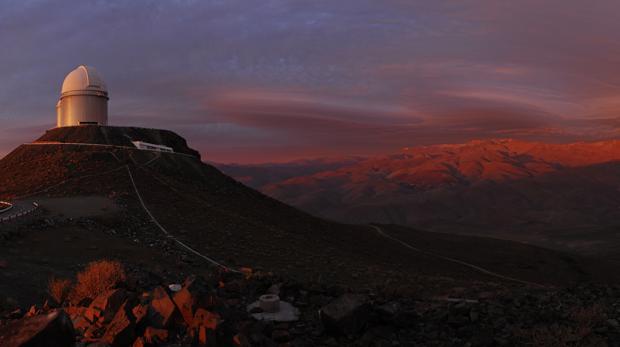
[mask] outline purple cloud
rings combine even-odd
[[[111,121],[118,125],[155,126],[177,131],[205,154],[205,158],[224,162],[282,160],[303,156],[376,154],[418,144],[465,141],[473,138],[506,136],[549,141],[566,141],[615,137],[619,133],[620,75],[615,73],[620,59],[620,41],[615,37],[620,27],[620,4],[611,0],[589,3],[573,0],[501,2],[487,0],[445,1],[304,0],[300,1],[267,0],[258,5],[241,0],[191,1],[117,0],[80,2],[68,1],[10,0],[0,3],[0,44],[4,49],[0,59],[0,155],[37,136],[54,122],[54,107],[64,75],[80,63],[95,65],[105,78],[111,90]]]

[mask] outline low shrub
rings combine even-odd
[[[79,301],[85,298],[89,298],[93,299],[106,291],[115,287],[126,280],[126,276],[124,268],[120,262],[108,260],[99,260],[88,264],[85,269],[77,274],[77,282],[72,294],[73,301]]]

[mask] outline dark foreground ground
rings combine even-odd
[[[118,259],[125,265],[130,280],[120,286],[132,297],[143,298],[142,292],[152,293],[155,288],[183,282],[187,276],[196,275],[209,279],[208,291],[215,292],[220,300],[217,306],[208,306],[208,311],[220,316],[222,322],[215,330],[219,346],[522,346],[620,346],[620,286],[609,284],[592,284],[591,276],[567,285],[548,285],[542,288],[511,283],[483,276],[464,268],[451,268],[449,264],[433,267],[442,273],[430,275],[421,270],[411,275],[411,281],[383,280],[385,273],[374,277],[367,271],[354,278],[343,273],[339,282],[328,279],[339,276],[337,270],[326,268],[324,279],[317,270],[296,273],[298,268],[253,268],[249,277],[223,273],[203,260],[180,250],[168,241],[157,236],[150,223],[139,218],[132,218],[117,210],[105,208],[98,216],[71,218],[58,215],[59,211],[42,210],[21,225],[3,226],[3,241],[0,247],[0,292],[2,296],[2,318],[0,328],[10,329],[35,304],[34,314],[43,315],[43,302],[50,299],[46,291],[49,277],[72,278],[90,261],[101,259]],[[280,296],[301,310],[299,321],[287,323],[260,322],[250,317],[245,307],[274,286],[279,287]],[[346,319],[334,327],[318,314],[321,309],[351,295],[362,301],[346,309],[354,320]],[[168,331],[167,342],[152,345],[186,346],[199,344],[187,326],[180,324],[156,328]],[[398,227],[383,226],[394,234],[419,245],[433,244],[425,233],[405,235]],[[82,330],[75,331],[77,339],[86,345],[104,337],[109,326],[102,323],[98,333],[85,338]],[[65,308],[79,327],[80,308]],[[134,325],[133,340],[145,334],[145,326]],[[106,226],[112,219],[123,218],[125,224],[113,229]],[[452,255],[467,256],[468,252],[457,247]],[[445,252],[454,246],[446,239]],[[148,299],[138,302],[148,306]],[[435,260],[428,258],[428,266]]]
[[[534,290],[530,288],[504,288],[461,297],[427,298],[412,296],[399,290],[398,285],[369,290],[353,287],[295,281],[263,272],[254,272],[245,276],[213,271],[205,274],[206,280],[186,280],[185,289],[193,300],[206,303],[193,306],[187,319],[187,308],[176,294],[166,288],[169,283],[183,283],[183,277],[165,279],[144,269],[132,267],[129,281],[97,298],[93,302],[107,302],[104,310],[89,301],[61,308],[52,303],[35,305],[28,310],[5,310],[0,321],[0,338],[7,344],[27,335],[22,326],[41,319],[54,312],[66,312],[66,329],[48,325],[40,329],[56,339],[40,346],[68,346],[75,338],[80,346],[197,346],[518,346],[620,346],[620,306],[617,300],[620,288],[611,286],[582,286],[560,289]],[[292,322],[258,321],[250,315],[261,310],[247,311],[246,307],[264,293],[275,293],[301,311],[299,319]],[[63,335],[70,343],[57,345]]]

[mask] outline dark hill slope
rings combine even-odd
[[[176,247],[151,221],[141,206],[130,180],[129,169],[146,205],[161,224],[173,235],[202,253],[233,266],[258,267],[286,274],[295,278],[320,280],[348,284],[373,284],[398,283],[429,292],[435,286],[451,286],[478,281],[489,282],[504,282],[498,279],[424,253],[414,252],[393,241],[381,237],[370,226],[341,224],[319,219],[279,202],[241,184],[194,157],[176,154],[149,152],[128,148],[98,147],[63,145],[23,145],[0,161],[0,199],[26,195],[81,198],[90,195],[106,196],[114,199],[123,210],[120,215],[94,220],[104,230],[120,230],[131,236],[129,240],[145,247],[163,247],[160,262],[171,262],[170,249]],[[427,250],[451,257],[467,255],[466,261],[483,265],[493,271],[525,280],[553,284],[561,284],[575,281],[609,279],[610,265],[604,262],[597,263],[540,248],[499,240],[463,237],[447,242],[450,237],[409,230],[412,236],[409,241]],[[67,247],[60,227],[57,239],[48,240],[50,253]],[[72,137],[63,134],[65,142],[76,142]],[[138,218],[140,227],[127,221]],[[47,136],[46,141],[58,141],[58,137]],[[193,258],[194,264],[206,265],[199,259]],[[382,226],[388,234],[394,227]],[[600,277],[598,269],[606,274]]]

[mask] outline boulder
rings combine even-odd
[[[102,326],[97,323],[91,325],[84,331],[83,335],[86,339],[90,339],[90,340],[99,338],[104,334],[106,329]]]
[[[370,307],[367,296],[359,294],[345,294],[320,309],[320,316],[326,330],[331,333],[341,335],[354,335],[364,328],[370,316]]]
[[[89,322],[94,323],[100,320],[103,316],[103,311],[97,308],[91,307],[87,307],[83,312],[82,316],[89,321]]]
[[[147,327],[145,330],[144,335],[144,339],[146,343],[151,344],[157,344],[167,342],[169,336],[169,332],[167,330],[163,329],[159,329],[151,327]]]
[[[133,343],[135,338],[134,323],[135,319],[127,302],[126,301],[117,312],[108,326],[102,338],[102,341],[107,343],[114,347],[129,346]]]
[[[41,311],[35,306],[37,305],[32,305],[26,314],[26,317],[32,317],[38,315]]]
[[[148,310],[149,306],[147,305],[139,304],[132,309],[132,313],[135,318],[135,322],[137,330],[142,331],[146,326],[148,320],[147,318]]]
[[[201,277],[196,277],[192,276],[186,280],[181,290],[175,293],[173,299],[185,321],[189,325],[192,323],[195,313],[198,308],[202,308],[206,309],[211,308],[214,304],[214,300],[207,282]]]
[[[212,345],[216,343],[216,331],[217,327],[221,320],[219,314],[210,312],[204,309],[200,308],[196,312],[191,325],[190,324],[191,334],[199,345]]]
[[[72,319],[72,323],[74,327],[74,329],[82,334],[92,325],[92,322],[89,322],[86,318],[82,316],[79,316],[74,319]]]
[[[238,334],[233,337],[233,346],[238,347],[246,347],[252,346],[251,342],[250,341],[245,335],[241,334]]]
[[[207,328],[207,329],[216,330],[218,325],[221,321],[219,314],[210,312],[204,309],[198,309],[192,321],[191,327],[198,327],[203,326]]]
[[[282,343],[288,342],[290,339],[290,334],[288,330],[282,329],[277,329],[272,332],[272,339],[277,342]]]
[[[393,301],[395,302],[390,302],[380,305],[375,308],[375,312],[378,317],[382,323],[387,324],[395,325],[401,327],[406,327],[416,323],[418,316],[413,307],[403,307],[400,303]]]
[[[198,328],[197,337],[197,342],[199,345],[208,346],[216,346],[217,344],[217,339],[216,332],[203,326],[202,326]]]
[[[168,294],[165,288],[158,286],[152,292],[152,299],[148,309],[149,320],[155,327],[162,328],[167,328],[178,319],[182,317],[181,316],[175,304]]]
[[[108,322],[112,319],[119,309],[128,298],[127,292],[123,289],[113,289],[107,291],[99,296],[89,305],[89,309],[92,310],[92,318],[97,318],[94,316],[100,315],[104,322]],[[88,319],[92,321],[91,316],[87,316]],[[97,315],[97,310],[101,312]]]
[[[87,308],[83,307],[73,306],[68,307],[64,308],[64,311],[73,319],[83,315]]]
[[[36,316],[23,318],[17,321],[12,322],[0,328],[0,341],[3,347],[16,347],[20,346],[39,347],[61,347],[74,346],[74,329],[70,317],[62,310],[54,310],[49,313]]]
[[[132,347],[146,347],[146,343],[144,338],[142,337],[140,337],[136,339],[133,344]]]

